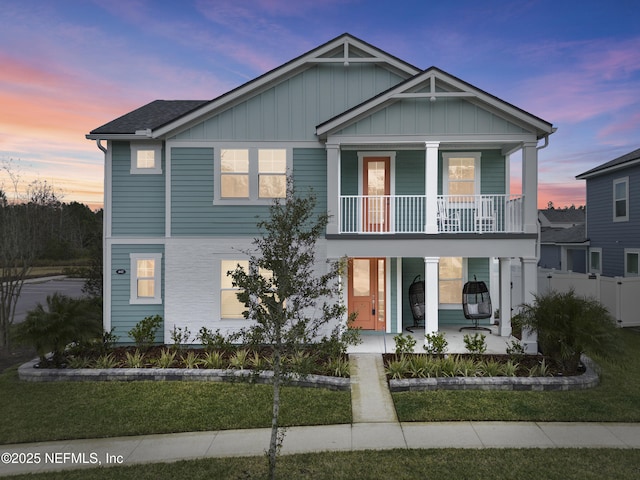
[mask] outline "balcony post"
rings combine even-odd
[[[327,210],[329,215],[329,219],[326,230],[327,234],[339,234],[340,204],[340,151],[339,144],[326,144],[327,160]]]
[[[437,233],[438,229],[437,222],[437,203],[438,171],[438,150],[440,142],[425,142],[425,229],[425,233],[430,234]]]
[[[511,258],[501,258],[499,260],[499,308],[500,312],[499,325],[499,332],[500,336],[506,337],[510,336],[512,332],[511,317]]]
[[[537,200],[538,178],[538,163],[536,143],[524,143],[522,151],[522,189],[524,198],[523,201],[523,233],[537,233]]]

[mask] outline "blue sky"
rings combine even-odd
[[[335,37],[346,31],[420,68],[437,67],[554,124],[558,129],[547,148],[540,151],[540,206],[551,200],[558,206],[584,203],[584,182],[573,179],[579,173],[640,147],[640,3],[635,0],[594,1],[586,0],[454,1],[450,2],[339,0],[195,0],[191,1],[141,0],[2,0],[0,22],[0,162],[11,160],[25,182],[37,177],[62,189],[66,201],[77,200],[97,207],[102,201],[102,153],[83,136],[94,128],[155,99],[211,99]]]

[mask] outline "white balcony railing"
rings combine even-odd
[[[340,197],[339,225],[341,233],[376,234],[415,233],[425,233],[427,223],[437,224],[437,233],[518,233],[523,231],[523,195],[486,195],[466,196],[446,195],[436,196],[436,218],[428,223],[426,195],[395,195],[373,196],[352,195]]]

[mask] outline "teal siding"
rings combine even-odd
[[[506,170],[506,162],[505,158],[500,151],[494,150],[488,151],[481,151],[481,194],[504,194],[506,191],[505,178]]]
[[[210,118],[201,123],[178,134],[173,138],[184,140],[240,140],[251,141],[274,140],[306,140],[317,141],[315,134],[315,126],[401,82],[404,78],[374,64],[353,64],[346,68],[340,64],[317,64]]]
[[[131,174],[131,155],[129,142],[113,142],[112,147],[112,235],[117,236],[163,236],[165,232],[165,172],[164,149],[162,153],[162,174]]]
[[[160,245],[112,245],[111,288],[111,324],[119,343],[133,343],[127,332],[146,316],[159,315],[164,316],[164,309],[163,304],[153,305],[130,305],[130,298],[131,273],[130,253],[162,253],[162,295],[163,303],[165,298],[164,285],[165,274],[164,269],[164,246]],[[157,342],[164,343],[163,332],[163,327],[161,326],[156,337]],[[117,274],[117,270],[124,270],[125,274]]]
[[[256,236],[259,232],[257,225],[259,221],[268,217],[269,205],[214,205],[214,148],[172,148],[171,201],[172,236]],[[318,211],[326,211],[326,154],[324,149],[293,149],[293,172],[295,185],[299,192],[304,192],[307,187],[312,187],[318,198]]]
[[[322,214],[327,212],[327,173],[326,150],[321,148],[301,148],[293,150],[293,176],[295,188],[299,195],[304,195],[309,191],[315,194],[317,202],[315,210],[316,214]]]
[[[340,158],[341,170],[341,195],[359,195],[358,188],[358,157],[356,151],[343,151]]]
[[[396,156],[395,179],[395,191],[396,195],[424,195],[425,191],[425,151],[401,151],[397,152]]]

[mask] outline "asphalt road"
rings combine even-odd
[[[14,323],[18,323],[23,321],[28,311],[36,307],[38,303],[46,304],[46,297],[56,292],[75,298],[79,298],[83,296],[82,288],[84,284],[84,280],[80,279],[65,279],[54,279],[48,280],[44,279],[32,280],[27,281],[23,286],[16,308]]]

